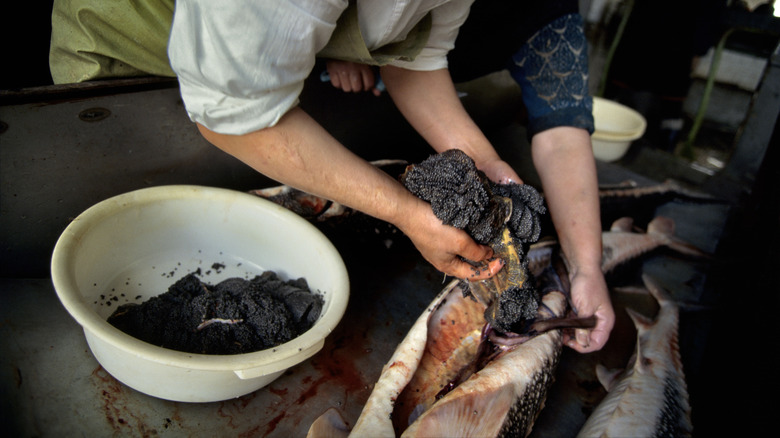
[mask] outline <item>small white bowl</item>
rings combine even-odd
[[[593,111],[595,130],[591,137],[595,157],[600,160],[610,162],[618,160],[624,156],[632,142],[643,136],[646,128],[646,119],[638,112],[631,108],[613,101],[597,97],[593,97]]]
[[[279,205],[247,193],[199,186],[163,186],[134,191],[105,200],[88,209],[71,222],[61,235],[54,249],[51,266],[53,284],[64,307],[82,327],[91,351],[104,369],[126,385],[151,396],[174,401],[205,402],[224,400],[248,394],[270,383],[284,372],[318,352],[345,312],[349,294],[348,275],[342,259],[330,241],[310,223]],[[282,279],[306,278],[311,290],[323,296],[324,304],[320,318],[313,327],[293,340],[272,349],[237,355],[204,355],[181,352],[152,345],[124,333],[105,321],[117,306],[129,302],[139,303],[164,292],[178,279],[200,268],[202,281],[213,284],[230,277],[251,278],[267,270],[275,271]]]

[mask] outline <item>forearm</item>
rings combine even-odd
[[[295,108],[289,112],[273,127],[238,136],[219,134],[199,125],[199,129],[205,138],[213,144],[268,177],[306,192],[327,198],[381,219],[398,225],[404,219],[397,213],[413,207],[417,199],[395,180],[385,173],[355,155],[342,145],[301,109]]]
[[[457,95],[453,82],[447,70],[421,71],[408,70],[391,66],[384,66],[381,73],[388,92],[403,115],[421,136],[438,152],[454,148],[461,149],[474,160],[479,168],[484,164],[500,159],[493,147],[466,111]]]
[[[273,127],[238,136],[219,134],[199,125],[201,132],[211,143],[269,177],[300,190],[335,201],[395,225],[410,238],[421,253],[434,267],[447,274],[460,278],[483,279],[495,274],[500,267],[496,260],[489,263],[489,269],[477,270],[459,257],[475,261],[485,261],[493,255],[489,247],[478,245],[462,230],[444,225],[434,214],[429,204],[413,195],[394,178],[350,152],[304,112],[297,108],[289,112]]]
[[[544,193],[562,249],[573,269],[600,270],[602,245],[597,175],[589,134],[583,129],[568,127],[560,127],[543,131],[532,138],[532,157],[541,179]]]

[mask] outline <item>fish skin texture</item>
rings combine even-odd
[[[647,437],[661,436],[687,437],[692,435],[691,410],[678,344],[679,311],[677,306],[651,277],[644,276],[643,280],[650,293],[659,301],[660,309],[654,321],[628,309],[638,331],[636,350],[624,372],[609,372],[601,368],[596,373],[609,392],[587,420],[578,434],[578,438],[595,437],[622,437],[626,436]]]

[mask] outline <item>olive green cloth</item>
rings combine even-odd
[[[369,51],[361,33],[358,21],[358,12],[355,0],[351,0],[348,7],[339,18],[337,25],[326,47],[318,53],[319,57],[342,60],[371,65],[381,66],[397,60],[412,61],[426,45],[429,37],[432,23],[430,12],[409,32],[404,40],[383,46],[375,50]]]
[[[55,84],[73,83],[102,78],[144,76],[149,75],[175,77],[167,56],[167,44],[172,21],[175,0],[54,0],[52,14],[52,34],[49,58],[51,75]]]
[[[167,56],[167,46],[174,9],[175,0],[54,0],[52,15],[52,34],[49,59],[52,78],[56,84],[74,83],[110,77],[157,76],[175,77]],[[412,60],[426,46],[431,27],[431,17],[430,13],[408,34],[405,40],[371,51],[367,48],[359,28],[356,0],[351,0],[348,7],[339,19],[336,28],[328,44],[317,56],[374,65],[384,65],[395,60]]]

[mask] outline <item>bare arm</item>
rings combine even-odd
[[[446,69],[430,71],[413,71],[385,65],[381,71],[388,92],[396,105],[410,123],[437,152],[455,148],[462,150],[474,160],[478,168],[486,173],[488,177],[499,183],[520,182],[520,178],[508,164],[501,159],[489,141],[468,114],[460,101],[449,73]]]
[[[597,326],[589,332],[585,330],[576,330],[574,339],[567,339],[567,345],[581,352],[596,351],[603,347],[614,324],[614,314],[601,268],[602,240],[596,169],[588,132],[583,129],[568,127],[558,127],[536,134],[532,140],[532,157],[541,179],[545,195],[561,246],[569,264],[573,306],[580,316],[597,316]]]
[[[295,108],[285,115],[277,125],[243,135],[220,134],[199,125],[199,130],[208,141],[267,176],[301,190],[333,200],[395,225],[409,237],[424,257],[435,267],[446,274],[461,278],[482,279],[494,274],[496,269],[476,276],[472,267],[458,258],[458,255],[474,261],[482,261],[492,256],[492,250],[488,247],[476,244],[464,231],[442,225],[428,204],[414,196],[393,178],[350,152],[301,109]]]

